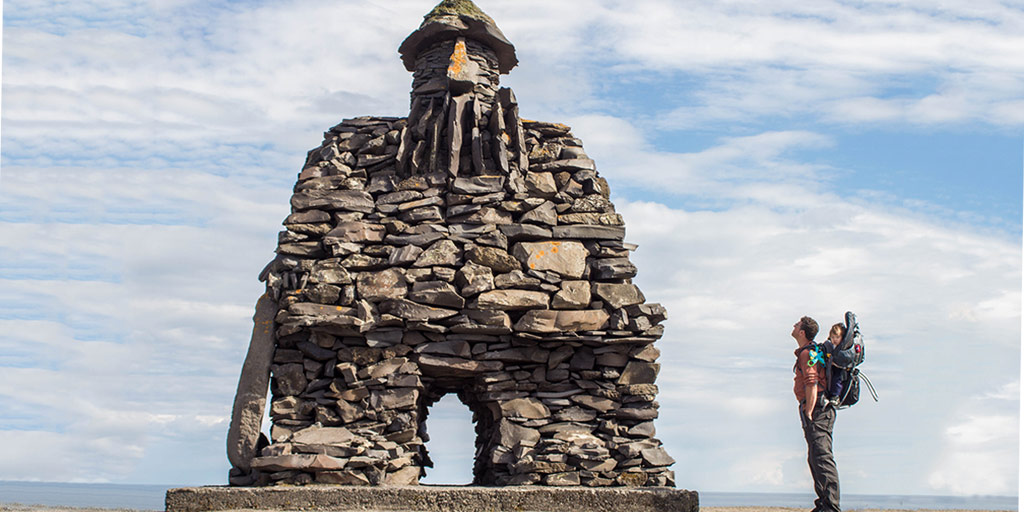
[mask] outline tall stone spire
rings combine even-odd
[[[514,47],[497,27],[494,21],[469,0],[444,0],[425,16],[423,24],[402,43],[399,50],[406,68],[414,73],[407,127],[403,130],[397,161],[399,174],[405,176],[443,172],[452,178],[462,176],[507,176],[513,188],[521,188],[520,172],[528,165],[522,127],[514,94],[508,89],[499,89],[499,75],[506,73],[517,64]]]

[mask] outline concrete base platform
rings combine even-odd
[[[171,489],[166,494],[166,512],[250,511],[261,510],[286,511],[378,512],[388,511],[401,512],[684,512],[699,512],[698,492],[667,488],[602,488],[525,486],[507,487],[433,486],[387,486],[377,487],[321,486],[310,485],[299,487],[202,487]]]

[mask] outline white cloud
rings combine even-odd
[[[946,430],[947,439],[956,446],[970,448],[990,444],[996,441],[1003,441],[1011,438],[1017,430],[1018,419],[1011,416],[987,416],[985,417],[971,417],[966,422],[952,426]]]
[[[189,142],[215,138],[226,144],[257,139],[280,145],[308,144],[313,135],[345,116],[365,115],[367,108],[376,113],[402,114],[410,78],[394,52],[407,26],[415,26],[418,9],[409,2],[379,6],[351,3],[325,5],[296,1],[246,9],[211,6],[173,6],[174,15],[141,9],[149,14],[138,19],[137,31],[101,23],[96,28],[59,28],[20,23],[7,27],[5,57],[9,70],[5,77],[5,139],[47,136],[57,138],[56,126],[80,126],[73,138],[94,141],[168,138]],[[340,109],[323,110],[323,103],[348,94]]]
[[[223,442],[233,391],[251,327],[252,306],[262,289],[255,276],[272,256],[276,232],[287,211],[288,190],[245,179],[182,171],[5,168],[3,195],[5,215],[16,217],[0,224],[0,252],[11,256],[0,264],[0,301],[5,311],[0,327],[5,334],[0,343],[5,377],[0,384],[0,401],[7,412],[1,428],[32,446],[33,453],[15,453],[11,464],[0,464],[0,474],[9,479],[80,480],[199,483],[224,480]],[[152,463],[167,451],[181,458],[172,465]]]
[[[928,474],[928,484],[938,492],[958,494],[981,494],[1012,495],[1017,488],[1019,473],[1018,459],[1020,446],[1019,419],[1017,408],[1019,397],[1019,380],[1005,385],[995,393],[990,393],[974,397],[971,402],[959,408],[957,418],[945,428],[938,463]]]
[[[809,164],[791,157],[790,153],[803,149],[828,147],[833,143],[827,136],[807,131],[768,132],[747,136],[725,138],[716,145],[695,153],[674,153],[658,151],[644,141],[642,132],[626,120],[609,116],[588,115],[570,120],[576,134],[586,141],[590,156],[600,163],[600,170],[620,195],[625,187],[639,190],[655,190],[691,197],[699,201],[756,201],[783,206],[809,201],[820,202],[815,196],[799,197],[800,192],[816,193],[814,189],[795,189],[792,184],[799,181],[813,188],[831,169],[819,164]]]
[[[12,444],[0,465],[0,472],[7,480],[86,481],[119,481],[138,479],[135,469],[152,455],[151,446],[186,442],[195,445],[189,451],[208,452],[219,444],[226,429],[223,419],[228,412],[225,407],[195,391],[182,393],[192,386],[205,386],[215,389],[229,383],[227,379],[187,379],[162,375],[154,361],[138,360],[146,355],[135,346],[96,354],[98,342],[76,343],[89,346],[76,351],[89,357],[81,358],[67,352],[75,352],[73,344],[50,348],[47,352],[61,354],[68,363],[57,370],[5,367],[5,380],[0,386],[0,398],[6,410],[3,428],[4,435]],[[209,471],[195,465],[197,458],[182,463],[201,475]],[[176,474],[177,481],[194,481],[192,474]]]
[[[1016,58],[1024,48],[1020,29],[1024,24],[1024,12],[1017,6],[991,2],[979,10],[963,4],[946,4],[940,9],[903,2],[854,5],[840,2],[785,2],[675,3],[659,0],[625,3],[605,12],[600,37],[593,42],[601,47],[601,60],[614,62],[631,77],[653,71],[699,76],[702,82],[690,101],[663,118],[666,126],[698,127],[713,120],[746,121],[768,115],[809,114],[840,122],[859,123],[883,120],[926,124],[973,121],[1014,124],[1016,118],[999,113],[1020,100],[1016,92],[1022,88],[1020,60]],[[875,107],[865,111],[855,108],[857,104]]]
[[[801,473],[806,472],[805,463],[806,453],[795,451],[766,450],[753,453],[732,465],[731,472],[750,482],[752,486],[770,489],[780,489],[796,484],[807,488],[808,478],[797,478],[792,473]]]
[[[1000,400],[1007,400],[1013,402],[1019,402],[1020,392],[1020,381],[1019,380],[1008,383],[992,392],[985,395],[985,398],[988,398]]]
[[[662,126],[694,126],[714,120],[753,121],[763,117],[808,114],[843,123],[898,121],[919,124],[981,122],[1017,125],[1024,116],[1019,97],[1024,15],[1019,9],[996,2],[981,10],[954,4],[943,9],[905,4],[850,5],[833,1],[807,5],[793,2],[685,3],[656,0],[625,2],[588,0],[584,3],[484,3],[519,50],[522,65],[506,81],[519,92],[528,115],[562,115],[567,105],[615,108],[598,97],[599,86],[610,79],[626,84],[648,82],[668,72],[692,76],[693,88],[666,105]],[[140,140],[158,133],[192,141],[214,135],[222,141],[256,135],[290,145],[308,144],[309,136],[340,117],[376,113],[403,114],[409,78],[397,59],[396,46],[418,22],[424,8],[413,1],[321,4],[300,0],[244,8],[183,2],[48,3],[14,2],[5,35],[5,109],[6,139],[55,134],[54,123],[83,128],[72,136]]]

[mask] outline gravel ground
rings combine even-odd
[[[776,507],[701,507],[701,512],[808,512],[807,509],[788,508]],[[844,512],[901,512],[894,509],[844,509]],[[958,510],[947,510],[911,509],[907,509],[902,512],[906,512],[910,510],[917,512],[979,512],[981,511]],[[994,511],[984,511],[988,512]]]

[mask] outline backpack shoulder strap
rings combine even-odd
[[[808,350],[814,344],[809,344],[799,348],[796,352],[797,358],[793,368],[794,373],[799,373],[800,355],[804,350]]]
[[[806,350],[818,350],[822,355],[824,366],[828,366],[827,361],[827,356],[828,352],[826,348],[822,346],[822,344],[811,342],[806,345],[799,348],[796,352],[797,356],[797,360],[794,366],[794,370],[798,369],[799,363],[799,357],[802,352]]]

